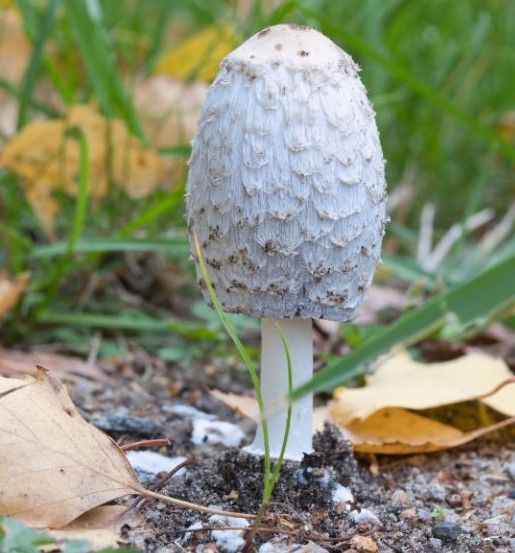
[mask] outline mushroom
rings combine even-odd
[[[261,382],[269,431],[271,457],[278,457],[286,428],[287,365],[282,344],[275,325],[278,321],[290,347],[295,387],[311,379],[313,368],[312,318],[351,321],[362,302],[379,258],[386,219],[384,163],[374,112],[358,75],[358,68],[350,56],[317,30],[293,24],[282,24],[261,30],[224,58],[218,74],[210,88],[193,142],[187,186],[186,210],[190,234],[197,237],[214,286],[224,310],[260,317],[262,331]],[[306,396],[293,405],[291,430],[284,458],[297,460],[312,449],[313,396]],[[246,449],[258,455],[264,452],[263,434],[259,428],[253,444]],[[197,261],[197,274],[205,299],[210,301]]]

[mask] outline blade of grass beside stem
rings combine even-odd
[[[264,403],[260,381],[252,360],[238,336],[234,327],[226,315],[211,282],[198,239],[195,234],[193,238],[195,251],[198,263],[211,300],[216,311],[226,331],[232,340],[248,371],[256,394],[256,399],[259,407],[265,452],[264,467],[264,475],[263,502],[265,502],[265,491],[270,483],[271,473],[270,444],[269,439],[268,424],[264,416]]]
[[[55,19],[58,1],[56,0],[49,0],[45,12],[39,31],[35,41],[31,58],[24,76],[19,101],[17,125],[17,131],[21,130],[27,121],[29,107],[31,103],[34,88],[37,78],[42,66],[43,52],[44,47],[50,35]]]
[[[287,414],[286,418],[285,431],[279,456],[276,461],[272,474],[264,495],[264,506],[268,503],[272,495],[274,489],[279,477],[289,437],[291,425],[292,413],[292,404],[289,402],[287,409]],[[287,363],[287,371],[288,395],[291,395],[293,388],[293,373],[290,350],[286,338],[280,325],[276,322],[277,331],[280,337],[284,350]]]
[[[331,389],[338,385],[359,374],[365,364],[388,352],[395,346],[412,344],[443,326],[448,319],[453,318],[464,327],[472,325],[479,320],[488,321],[494,313],[498,312],[515,303],[515,289],[513,276],[515,272],[515,253],[475,277],[436,296],[420,307],[403,315],[381,334],[368,340],[341,359],[337,360],[315,374],[312,380],[294,389],[290,397],[293,402],[308,393]]]

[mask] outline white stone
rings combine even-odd
[[[354,499],[353,495],[350,489],[340,484],[336,484],[332,492],[332,498],[333,502],[341,504],[345,504],[352,503]]]
[[[213,539],[220,550],[225,553],[236,553],[242,549],[245,544],[245,541],[243,537],[243,531],[249,527],[249,521],[245,519],[233,517],[228,517],[220,515],[212,515],[209,519],[209,523],[215,526],[235,528],[230,530],[212,530],[210,533],[211,538]],[[240,527],[242,530],[235,529]]]
[[[381,525],[381,522],[377,515],[371,511],[367,509],[362,509],[360,510],[355,510],[351,511],[349,515],[352,521],[356,524],[369,524],[379,526]]]
[[[199,445],[207,443],[210,444],[221,444],[227,447],[239,447],[245,435],[242,429],[231,423],[220,421],[211,421],[203,419],[193,419],[193,428],[191,440],[194,444]]]
[[[184,457],[168,457],[152,451],[146,450],[135,450],[133,451],[128,451],[126,455],[133,469],[153,474],[157,474],[161,472],[169,472],[175,469],[180,464],[187,459]],[[181,468],[174,476],[180,476],[185,473],[185,469]]]

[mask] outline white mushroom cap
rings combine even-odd
[[[197,235],[215,287],[225,310],[263,317],[290,318],[324,318],[341,321],[350,320],[361,303],[379,258],[386,217],[384,163],[374,114],[352,58],[317,30],[294,25],[277,25],[257,33],[225,58],[208,94],[193,144],[187,188],[187,216],[190,232]]]

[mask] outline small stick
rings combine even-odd
[[[166,439],[148,439],[134,442],[130,442],[126,444],[119,446],[123,451],[127,451],[137,449],[155,447],[169,446],[171,444],[170,440]]]

